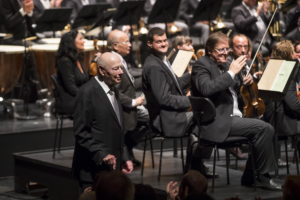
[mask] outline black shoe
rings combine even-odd
[[[262,175],[255,179],[256,188],[257,187],[264,189],[276,191],[281,191],[282,189],[281,185],[277,183],[271,178],[266,177]],[[252,187],[254,186],[254,182],[253,177],[250,177],[242,176],[241,183],[242,186],[248,187]]]
[[[263,189],[271,190],[276,191],[280,191],[282,190],[282,186],[278,183],[277,183],[271,178],[269,178],[264,176],[260,176],[256,181],[256,186]]]

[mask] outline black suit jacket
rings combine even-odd
[[[236,76],[235,80],[233,80],[230,75],[227,71],[229,67],[220,68],[215,61],[214,61],[207,56],[202,56],[194,65],[192,71],[192,84],[191,89],[193,97],[194,96],[208,97],[214,104],[216,108],[216,117],[214,121],[208,125],[203,127],[203,131],[201,133],[201,137],[213,141],[221,142],[225,140],[229,133],[231,127],[231,123],[232,119],[231,115],[233,112],[233,98],[229,89],[230,85],[236,89],[240,86],[240,79],[239,81]]]
[[[253,41],[254,37],[255,38],[258,33],[258,28],[256,24],[257,20],[257,17],[253,16],[252,17],[249,11],[248,11],[246,7],[241,4],[242,5],[237,6],[232,10],[231,17],[237,32],[242,33],[246,35]],[[266,25],[268,20],[267,18],[264,14],[262,14],[260,15],[263,21],[264,21]]]
[[[177,79],[179,83],[179,88],[176,83],[174,76],[168,68],[159,57],[151,53],[146,59],[143,67],[142,80],[142,88],[146,98],[147,102],[147,106],[149,113],[150,120],[152,127],[161,132],[167,136],[179,136],[183,134],[187,126],[187,119],[185,114],[190,105],[188,97],[183,95],[182,89],[187,86],[190,82],[190,75],[188,73]]]
[[[2,0],[1,2],[0,0],[0,5],[2,8],[2,10],[5,22],[4,21],[6,31],[13,34],[14,39],[18,40],[22,39],[26,36],[30,36],[35,35],[34,31],[32,28],[32,18],[26,15],[23,17],[19,11],[20,10],[20,6],[17,0]]]
[[[123,113],[125,129],[128,131],[131,131],[135,129],[137,122],[137,109],[136,107],[132,107],[132,100],[136,98],[136,93],[135,95],[136,89],[134,83],[130,80],[128,73],[130,72],[125,70],[127,69],[123,69],[124,73],[123,73],[121,82],[117,87],[119,91],[119,95],[121,104],[123,108]]]
[[[300,32],[298,27],[296,28],[285,36],[285,38],[292,41],[293,42],[300,41]]]
[[[77,68],[76,63],[76,62],[71,60],[69,57],[65,56],[58,58],[56,65],[57,67],[57,74],[59,83],[61,84],[64,90],[61,96],[61,100],[60,104],[63,105],[64,112],[68,114],[73,114],[75,101],[75,98],[79,90],[80,86],[87,82],[89,77],[87,73],[83,67],[84,73],[81,73],[79,69]]]
[[[93,181],[96,173],[102,170],[110,170],[109,166],[102,162],[104,157],[109,154],[115,155],[117,159],[117,169],[120,169],[123,161],[128,160],[128,156],[124,147],[123,148],[124,140],[124,131],[121,117],[121,123],[119,122],[112,106],[106,94],[95,78],[93,78],[81,87],[76,98],[76,102],[74,116],[75,147],[73,161],[73,169],[75,176],[82,180]],[[120,112],[122,110],[120,103],[119,105]]]

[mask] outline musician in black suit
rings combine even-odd
[[[188,97],[183,94],[183,89],[187,87],[190,81],[190,75],[188,72],[179,78],[175,75],[167,58],[166,55],[168,48],[168,41],[165,33],[162,29],[155,27],[150,30],[147,37],[147,44],[150,48],[152,52],[146,59],[144,64],[142,76],[142,88],[147,100],[147,106],[150,117],[150,122],[154,129],[164,133],[167,136],[178,136],[183,134],[189,122],[186,113],[191,106]]]
[[[118,91],[119,89],[120,100],[123,110],[124,123],[126,132],[125,136],[125,140],[126,146],[133,162],[137,166],[141,165],[139,161],[135,159],[133,152],[133,147],[136,146],[143,136],[142,132],[139,130],[140,128],[138,125],[138,120],[142,121],[147,122],[149,121],[148,112],[143,105],[144,101],[144,96],[136,97],[136,90],[135,81],[133,76],[130,72],[131,65],[123,58],[130,54],[131,43],[130,43],[128,35],[124,32],[116,29],[109,33],[107,41],[107,46],[111,49],[113,53],[119,56],[122,61],[124,74],[122,75],[122,79],[121,83],[117,85]]]
[[[128,160],[128,156],[124,147],[124,128],[122,114],[121,116],[122,109],[118,99],[118,92],[115,88],[115,85],[120,83],[122,74],[123,74],[121,61],[119,57],[112,53],[108,52],[101,55],[101,56],[97,61],[99,75],[94,77],[80,88],[77,95],[74,116],[75,147],[72,167],[75,175],[79,182],[81,188],[85,190],[91,186],[95,180],[95,175],[99,172],[105,170],[121,170],[122,168],[123,173],[130,173],[133,169],[132,161]]]
[[[200,135],[205,139],[217,142],[222,142],[229,136],[245,136],[254,144],[254,155],[256,170],[258,173],[256,180],[257,186],[270,189],[281,189],[281,186],[276,183],[270,178],[269,173],[275,169],[276,165],[274,154],[274,143],[273,145],[274,130],[271,125],[261,120],[252,118],[243,118],[241,112],[238,107],[238,89],[242,84],[249,84],[253,82],[252,76],[248,75],[241,80],[239,73],[246,63],[246,56],[242,56],[233,61],[230,65],[226,64],[229,49],[229,45],[227,36],[220,32],[210,35],[206,44],[206,56],[201,57],[194,65],[192,71],[192,95],[197,96],[201,96],[209,98],[214,104],[216,108],[216,117],[214,121],[208,125],[203,127],[203,130]],[[241,180],[242,185],[249,186],[253,185],[253,169],[251,169],[251,160],[248,159],[244,173]]]
[[[264,1],[257,7],[257,0],[243,0],[240,5],[236,6],[232,11],[231,15],[235,28],[238,33],[241,33],[246,35],[250,38],[253,43],[253,52],[256,52],[258,46],[262,39],[264,33],[265,33],[268,23],[269,16],[268,12],[269,4],[268,2]],[[265,39],[261,48],[263,55],[268,55],[269,53],[272,41],[270,34],[267,34]]]
[[[19,41],[24,38],[27,37],[35,35],[35,33],[32,27],[32,19],[33,11],[34,7],[33,0],[24,0],[20,1],[16,0],[7,0],[3,1],[0,1],[0,5],[2,8],[2,12],[4,19],[5,28],[6,32],[14,34],[13,35],[13,39]]]
[[[297,22],[297,27],[286,35],[285,38],[286,39],[291,40],[293,42],[300,41],[300,17],[299,15]]]
[[[81,53],[83,52],[84,48],[84,38],[83,34],[75,30],[72,30],[62,36],[56,58],[56,63],[58,80],[64,89],[63,95],[61,96],[64,112],[71,115],[73,114],[74,108],[75,98],[79,89],[81,85],[88,81],[89,77],[84,67]]]

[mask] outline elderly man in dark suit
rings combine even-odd
[[[125,173],[130,173],[133,169],[133,164],[128,158],[127,150],[124,147],[124,132],[123,119],[121,114],[122,110],[118,100],[118,93],[114,86],[120,83],[122,74],[123,74],[121,60],[118,56],[109,52],[104,54],[98,59],[97,63],[99,71],[99,76],[94,77],[88,82],[80,88],[76,100],[74,116],[75,150],[74,149],[73,168],[74,173],[81,187],[84,191],[91,186],[95,180],[95,176],[99,171],[116,169],[121,170]]]
[[[254,145],[254,156],[256,169],[258,176],[256,179],[257,186],[269,189],[280,190],[281,186],[274,182],[269,173],[275,169],[276,165],[274,154],[274,142],[273,144],[274,131],[273,127],[269,124],[259,119],[249,118],[243,118],[238,106],[238,90],[241,84],[251,84],[253,81],[251,74],[242,78],[239,73],[246,64],[246,55],[242,55],[232,62],[230,65],[226,64],[229,49],[229,45],[227,36],[220,32],[210,35],[206,44],[206,56],[201,57],[194,65],[192,71],[192,95],[206,97],[210,99],[214,104],[216,108],[216,117],[214,121],[208,125],[204,127],[201,133],[201,137],[205,139],[217,142],[222,142],[229,136],[243,136],[248,138]],[[251,169],[251,160],[248,159],[244,173],[241,180],[241,184],[245,186],[253,186],[253,169]]]
[[[0,6],[3,8],[1,9],[4,19],[5,29],[8,33],[12,33],[13,35],[13,39],[16,40],[20,40],[25,38],[26,37],[35,35],[35,33],[32,27],[32,19],[33,11],[34,7],[33,0],[21,0],[23,1],[15,0],[6,0],[4,1],[0,1]]]
[[[258,0],[243,0],[240,5],[234,8],[233,9],[231,14],[232,18],[235,28],[238,33],[242,33],[246,35],[250,38],[253,43],[253,49],[254,53],[257,50],[258,46],[262,39],[264,33],[265,33],[267,26],[269,17],[268,13],[269,3],[264,1],[257,7]],[[269,55],[269,50],[271,46],[272,40],[270,34],[267,34],[265,39],[261,48],[263,55]]]
[[[124,57],[128,56],[130,53],[131,44],[128,36],[125,32],[115,29],[109,33],[107,41],[109,47],[113,53],[119,56],[122,61],[124,74],[123,74],[121,83],[117,85],[119,91],[120,99],[121,104],[123,108],[123,114],[126,133],[125,136],[125,143],[129,153],[135,166],[139,166],[141,163],[135,159],[133,152],[133,147],[136,146],[143,136],[142,132],[145,132],[146,128],[142,129],[145,131],[140,131],[141,127],[138,124],[138,120],[147,123],[149,120],[148,112],[143,105],[144,101],[144,96],[136,96],[136,84],[133,76],[130,72],[131,64],[125,61]]]

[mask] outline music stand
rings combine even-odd
[[[211,21],[215,19],[216,19],[222,5],[223,0],[202,0],[198,5],[194,13],[193,19],[193,23],[199,21],[208,21],[209,23],[209,29],[210,31]]]
[[[83,26],[89,26],[94,24],[96,19],[98,19],[98,16],[104,11],[109,8],[111,8],[111,5],[107,3],[98,3],[96,4],[92,4],[86,5],[81,8],[74,21],[72,25],[73,30],[74,29]]]
[[[55,37],[55,31],[64,29],[65,26],[69,23],[71,14],[72,12],[72,8],[54,8],[50,9],[45,9],[40,18],[38,18],[36,23],[37,25],[36,31],[38,32],[51,31],[53,32],[53,37]]]
[[[113,18],[114,21],[116,26],[121,25],[129,25],[131,26],[135,24],[138,24],[140,18],[142,14],[145,2],[146,1],[142,0],[140,1],[131,1],[121,2],[118,7],[117,12]]]
[[[287,91],[292,80],[295,76],[296,72],[298,72],[299,64],[298,60],[290,60],[270,59],[264,72],[258,84],[259,94],[262,98],[270,100],[274,102],[274,119],[273,126],[275,130],[274,151],[276,152],[278,146],[277,119],[277,112],[279,106]],[[278,176],[278,166],[275,170],[275,175]]]
[[[109,24],[109,22],[115,14],[116,14],[117,10],[116,8],[109,8],[105,10],[99,14],[97,19],[95,23],[93,25],[88,31],[87,29],[87,32],[91,31],[97,27],[101,27],[102,35],[102,39],[105,39],[104,34],[105,34],[104,31],[104,27]]]

